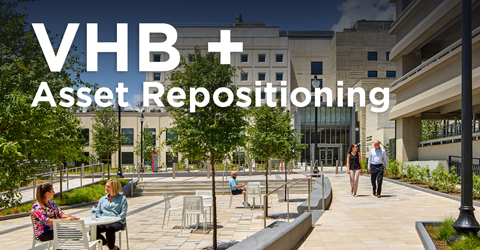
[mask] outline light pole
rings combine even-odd
[[[461,98],[462,102],[461,111],[462,126],[461,141],[461,160],[462,164],[461,177],[461,203],[459,215],[453,226],[457,233],[447,241],[454,242],[462,235],[467,235],[470,233],[476,234],[480,230],[480,226],[475,217],[472,196],[473,183],[472,156],[472,80],[472,48],[471,25],[471,0],[462,0],[462,81]]]
[[[143,158],[143,127],[144,117],[143,112],[140,117],[141,127],[141,163],[142,168],[141,169],[143,173],[144,171],[144,167],[143,163],[144,165]]]
[[[314,146],[314,166],[313,173],[317,174],[319,171],[316,164],[315,163],[318,159],[318,147],[317,143],[318,123],[318,107],[317,107],[314,102],[315,110],[315,130],[314,137],[315,135]],[[316,75],[315,75],[311,82],[314,91],[317,88],[321,88],[320,83],[320,81],[318,80]]]
[[[121,149],[122,145],[120,145],[118,155],[118,166],[117,177],[122,178],[124,178],[123,173],[123,171],[121,159]],[[121,109],[120,105],[118,101],[118,97],[117,97],[118,115],[119,122],[118,133],[119,139],[121,135]]]

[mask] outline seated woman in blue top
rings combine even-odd
[[[111,179],[106,182],[105,189],[108,194],[99,199],[98,207],[98,211],[100,216],[114,216],[121,217],[121,221],[113,223],[104,225],[97,225],[97,239],[102,240],[102,245],[108,245],[108,248],[112,250],[116,250],[119,248],[115,244],[115,233],[120,230],[124,229],[126,225],[127,201],[126,197],[120,194],[122,187],[121,183],[115,179]],[[106,240],[101,233],[106,231]]]

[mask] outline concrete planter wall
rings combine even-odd
[[[423,221],[418,221],[415,223],[415,227],[420,239],[421,239],[423,245],[426,250],[436,250],[436,248],[426,229],[424,228],[427,226],[434,226],[439,227],[441,224],[441,222]]]

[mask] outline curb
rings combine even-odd
[[[416,221],[415,226],[416,230],[421,240],[423,245],[426,250],[436,250],[436,248],[428,233],[425,228],[425,226],[438,226],[442,223],[441,222],[433,221]]]
[[[446,198],[458,201],[461,201],[461,197],[459,197],[447,194],[429,189],[420,187],[413,185],[405,183],[390,179],[386,178],[384,178],[384,180],[397,184],[401,185],[418,190]],[[473,205],[479,207],[480,207],[480,202],[474,201],[473,200]]]

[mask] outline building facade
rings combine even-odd
[[[359,142],[366,151],[366,127],[367,115],[364,107],[347,107],[347,102],[341,107],[336,107],[338,102],[344,103],[336,97],[337,81],[343,81],[345,90],[351,87],[364,87],[367,94],[367,106],[369,90],[374,87],[388,86],[395,78],[395,63],[388,62],[388,52],[394,44],[395,38],[387,32],[392,21],[358,21],[354,26],[341,32],[325,31],[280,31],[279,27],[268,26],[262,23],[245,23],[239,17],[233,26],[182,26],[176,27],[178,38],[174,46],[186,60],[190,60],[190,55],[194,53],[194,48],[199,47],[203,54],[207,52],[208,42],[220,41],[220,30],[231,30],[231,42],[243,42],[243,53],[231,53],[231,65],[242,68],[232,80],[233,84],[240,87],[256,88],[255,81],[261,81],[261,87],[265,87],[268,82],[279,89],[281,81],[287,81],[287,100],[293,89],[304,88],[311,93],[307,96],[302,93],[297,96],[298,101],[311,102],[306,107],[298,108],[290,103],[287,108],[296,113],[294,123],[299,133],[304,135],[302,142],[307,144],[307,148],[302,154],[300,161],[307,162],[314,160],[315,155],[326,165],[334,165],[338,159],[341,164],[345,164],[346,152],[350,144]],[[156,131],[169,127],[172,121],[163,108],[156,106],[151,100],[150,107],[146,109],[144,125]],[[133,144],[137,142],[140,130],[139,113],[126,112],[122,117],[123,132],[133,136]],[[326,103],[322,103],[321,107],[314,108],[314,91],[325,87],[331,88],[335,104],[331,107],[326,107]],[[171,72],[146,72],[146,81],[169,84],[168,78]],[[169,150],[168,145],[159,153],[159,166],[169,166],[172,160],[168,154]],[[150,61],[168,61],[168,54],[151,52]],[[91,127],[91,113],[78,115],[86,129]],[[131,160],[134,145],[124,145],[122,149],[122,155]],[[389,127],[388,117],[379,116],[373,126]],[[151,34],[151,42],[161,42],[166,38],[163,34]],[[314,126],[315,110],[317,114],[317,134]],[[390,138],[392,133],[386,132],[382,138]],[[279,96],[280,90],[271,98],[275,101]],[[118,156],[114,154],[112,162],[115,166]],[[138,156],[134,156],[133,165],[139,162]],[[167,138],[168,134],[160,137],[158,143]],[[132,160],[126,161],[122,160],[123,164],[131,164]],[[317,148],[315,149],[315,135],[317,135]],[[262,91],[262,99],[267,98]],[[86,151],[93,153],[87,146]],[[150,94],[157,90],[151,89]]]
[[[397,41],[390,53],[390,61],[395,62],[399,78],[391,84],[391,92],[396,94],[397,101],[390,113],[390,118],[396,122],[396,158],[401,161],[430,160],[448,160],[449,155],[461,155],[460,137],[461,91],[461,29],[461,0],[430,1],[406,0],[392,1],[396,3],[397,19],[390,28],[390,34],[396,36]],[[473,157],[480,157],[480,125],[479,121],[480,107],[480,38],[479,34],[480,22],[480,16],[475,14],[480,12],[480,0],[473,0],[472,5],[472,76],[473,114],[472,120],[473,126]]]

